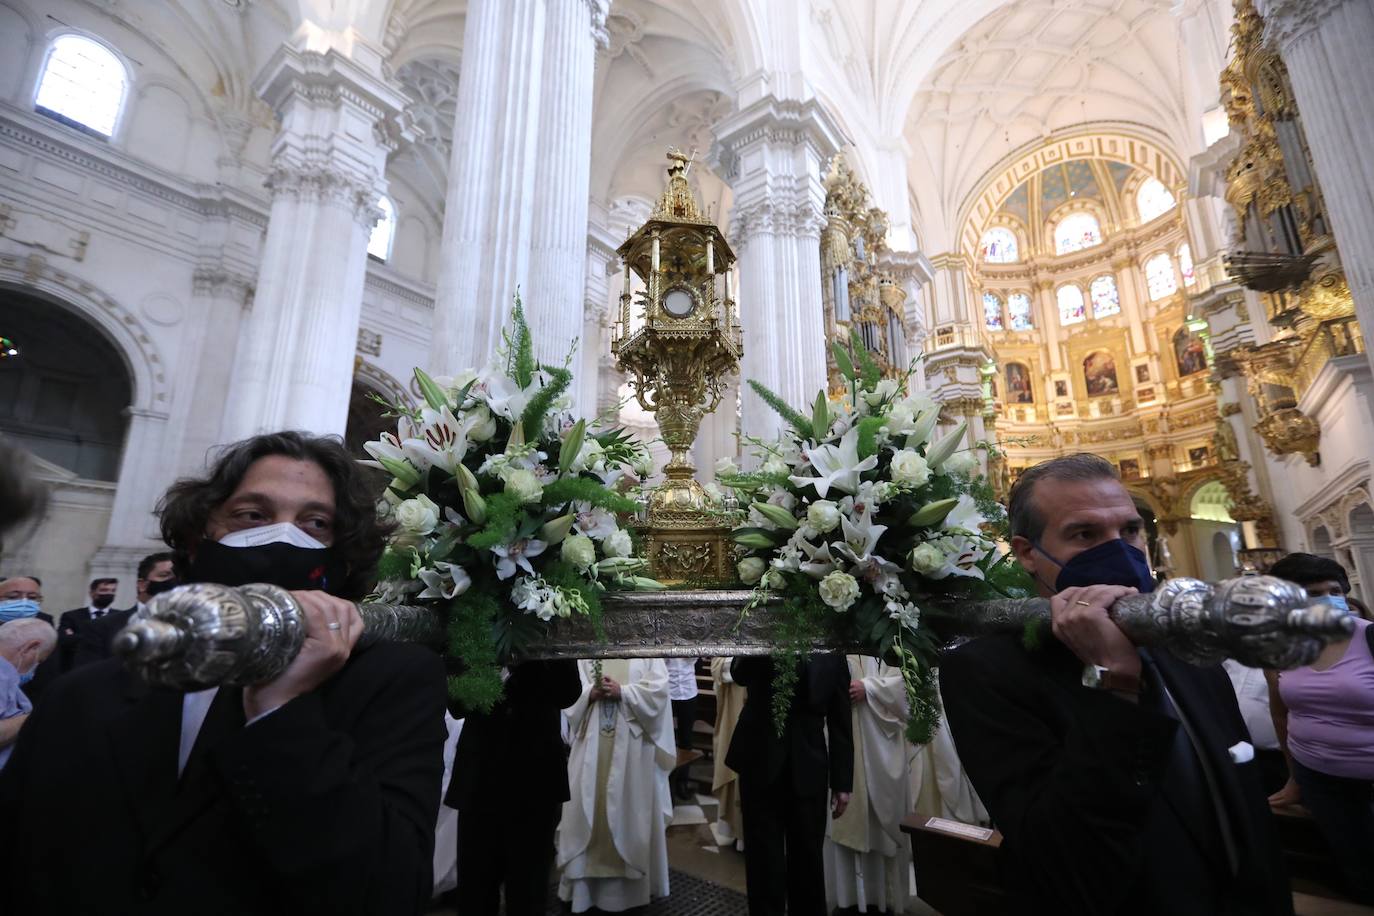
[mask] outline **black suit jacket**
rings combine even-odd
[[[1235,764],[1227,749],[1249,738],[1229,681],[1220,667],[1191,667],[1160,649],[1151,653],[1177,707],[1194,728],[1211,769],[1238,847],[1239,873],[1232,875],[1222,847],[1208,841],[1202,830],[1215,822],[1215,806],[1191,810],[1178,783],[1164,778],[1177,723],[1143,699],[1140,705],[1081,685],[1082,663],[1057,639],[1035,651],[1024,650],[1018,634],[979,638],[945,655],[939,671],[944,704],[960,759],[1004,839],[1003,852],[1011,881],[1025,889],[1025,911],[1060,914],[1292,914],[1291,896],[1256,763]]]
[[[534,806],[559,804],[570,799],[566,749],[561,736],[560,710],[573,705],[581,694],[581,684],[576,661],[525,662],[511,668],[503,699],[487,714],[452,706],[450,712],[457,718],[464,718],[445,804],[461,811],[473,809],[480,800],[502,799],[505,805],[515,801]]]
[[[84,629],[93,623],[103,619],[116,612],[112,608],[93,622],[90,607],[83,607],[64,612],[60,616],[56,625],[58,636],[58,646],[52,657],[58,659],[58,673],[64,673],[71,668],[76,649]]]
[[[771,784],[789,763],[795,793],[804,796],[832,791],[852,791],[853,774],[853,741],[848,688],[850,681],[848,666],[842,655],[820,655],[801,661],[783,736],[777,736],[772,713],[775,663],[769,657],[738,657],[731,664],[731,678],[748,690],[725,763],[743,777]],[[826,728],[829,736],[829,754],[826,743]]]
[[[115,636],[123,629],[136,609],[136,605],[126,609],[114,610],[101,617],[82,626],[78,633],[69,668],[76,668],[111,658],[111,644]]]
[[[0,823],[16,839],[0,858],[0,879],[14,912],[45,916],[97,914],[418,914],[430,899],[433,844],[442,772],[444,673],[438,656],[413,645],[382,643],[356,651],[342,670],[314,692],[298,697],[252,725],[244,727],[240,692],[223,687],[208,715],[184,774],[178,780],[177,765],[183,694],[143,685],[112,660],[83,668],[57,680],[22,732],[13,757],[0,775]]]

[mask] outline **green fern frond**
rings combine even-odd
[[[862,382],[861,387],[865,390],[874,390],[881,379],[881,370],[874,360],[859,336],[857,332],[851,330],[851,343],[854,354],[859,363],[859,369]]]
[[[629,513],[638,510],[638,504],[633,500],[614,492],[595,480],[583,477],[564,477],[544,486],[543,501],[546,506],[556,506],[576,501],[583,502],[615,512]]]
[[[758,381],[750,379],[749,384],[762,400],[767,404],[794,428],[802,439],[810,439],[812,435],[812,422],[800,412],[784,402],[780,397]]]
[[[543,365],[543,369],[550,377],[550,382],[533,395],[522,414],[521,420],[527,442],[537,441],[541,434],[545,417],[555,401],[571,385],[572,373],[566,368]]]
[[[512,376],[523,390],[530,385],[537,366],[534,359],[532,337],[525,318],[522,301],[517,288],[513,313],[514,339],[512,350],[514,363]]]
[[[886,421],[884,417],[865,417],[857,425],[858,434],[857,439],[858,458],[863,459],[876,454],[878,449],[877,440],[877,434]]]

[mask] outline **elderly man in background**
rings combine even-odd
[[[15,742],[32,709],[31,702],[20,688],[22,683],[32,676],[35,669],[53,650],[57,643],[56,631],[48,624],[33,617],[24,617],[0,624],[0,770],[8,762]]]
[[[34,617],[50,625],[52,624],[52,617],[42,611],[42,583],[37,577],[20,575],[0,580],[0,624],[13,620],[28,617]]]

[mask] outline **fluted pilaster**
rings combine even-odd
[[[841,134],[830,116],[814,101],[802,102],[766,97],[726,120],[717,128],[718,146],[716,157],[735,195],[731,221],[731,242],[739,257],[739,313],[744,335],[743,379],[756,379],[796,406],[808,403],[827,382],[819,246],[824,200],[823,167],[841,144]],[[765,436],[780,428],[780,420],[752,392],[744,392],[742,428],[751,435]]]
[[[322,53],[285,46],[272,59],[254,84],[256,92],[277,112],[282,127],[275,141],[268,187],[273,199],[251,312],[244,317],[236,351],[222,433],[226,440],[284,428],[341,434],[345,426],[352,379],[354,352],[365,276],[367,238],[378,213],[376,201],[385,188],[386,157],[403,131],[393,121],[407,101],[397,89],[334,50]]]
[[[1287,66],[1358,317],[1367,334],[1374,326],[1374,161],[1368,153],[1374,146],[1374,120],[1369,113],[1369,101],[1374,95],[1374,2],[1359,0],[1260,0],[1268,38],[1275,42]]]

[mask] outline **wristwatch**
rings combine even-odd
[[[1081,682],[1085,687],[1100,690],[1138,694],[1141,688],[1141,683],[1139,677],[1135,675],[1125,675],[1099,665],[1089,664],[1084,666]]]

